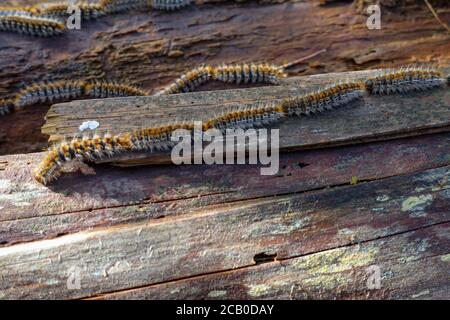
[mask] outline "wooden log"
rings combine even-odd
[[[294,283],[305,284],[305,291],[294,291],[298,298],[316,295],[330,297],[341,284],[345,296],[345,284],[357,295],[361,294],[361,283],[352,286],[353,269],[380,263],[384,267],[401,272],[389,286],[389,290],[406,291],[399,296],[406,297],[429,288],[427,284],[414,286],[415,279],[424,279],[432,272],[439,275],[430,282],[433,289],[443,288],[449,282],[440,275],[448,272],[448,251],[450,235],[449,204],[449,181],[450,167],[446,166],[415,174],[399,176],[366,183],[304,194],[268,198],[234,204],[181,216],[76,233],[49,240],[37,241],[0,248],[0,293],[3,298],[78,298],[139,287],[227,270],[250,267],[264,253],[282,260],[307,255],[286,265],[288,271],[291,265],[298,268],[283,279],[283,272],[268,272],[268,276],[288,281],[282,289],[291,288]],[[244,288],[248,294],[257,297],[276,295],[285,297],[286,291],[260,290],[265,282],[256,280],[254,289]],[[426,271],[419,269],[414,275],[407,273],[410,269],[401,266],[420,259],[431,263]],[[80,286],[75,289],[67,286],[69,274],[77,267],[81,276]],[[375,241],[367,246],[345,248],[352,244]],[[401,279],[410,279],[406,286],[401,286]],[[391,276],[387,273],[383,275],[387,281]],[[414,269],[423,265],[411,264]],[[427,258],[439,257],[440,261]],[[326,275],[330,271],[338,274]],[[120,210],[124,214],[130,211]],[[236,294],[243,294],[241,289]]]
[[[98,296],[93,299],[266,299],[283,299],[287,300],[308,299],[448,299],[450,288],[448,277],[450,256],[444,246],[449,246],[449,223],[420,229],[386,238],[333,249],[292,259],[282,260],[231,271],[227,271],[118,292]],[[380,283],[376,282],[376,274],[380,274]]]
[[[5,156],[0,158],[0,245],[4,246],[20,242],[37,240],[94,228],[158,218],[190,214],[223,206],[231,202],[320,189],[349,184],[353,177],[360,181],[369,181],[421,171],[450,164],[450,133],[434,135],[337,148],[294,152],[281,155],[279,175],[273,176],[260,176],[260,166],[251,165],[229,165],[145,166],[130,168],[114,168],[106,166],[95,166],[96,176],[83,176],[79,174],[67,174],[49,188],[42,186],[33,179],[32,172],[44,154],[35,154],[16,156]]]
[[[380,71],[364,71],[360,72],[338,73],[285,79],[280,86],[236,90],[214,91],[174,95],[166,97],[141,97],[77,101],[52,106],[47,116],[47,121],[42,130],[44,134],[48,134],[54,143],[64,139],[69,139],[79,132],[79,127],[85,120],[95,120],[100,124],[98,131],[118,133],[145,126],[155,126],[180,120],[205,120],[221,112],[245,105],[260,102],[274,102],[284,98],[297,95],[348,79],[362,80],[380,73]],[[322,113],[316,116],[289,119],[280,125],[280,150],[294,150],[348,144],[450,130],[450,91],[448,86],[438,90],[407,95],[377,96],[368,96],[362,101],[340,109]],[[143,158],[148,163],[170,163],[170,153],[153,152],[120,156],[119,160],[134,160]],[[112,162],[109,158],[97,162]]]
[[[4,32],[0,34],[0,97],[9,96],[25,85],[38,81],[81,78],[94,79],[121,80],[152,90],[166,84],[193,66],[205,63],[213,63],[264,60],[279,63],[290,61],[325,48],[328,52],[290,70],[291,74],[311,74],[355,70],[417,62],[431,62],[441,66],[450,65],[450,45],[448,35],[424,6],[422,10],[409,10],[407,6],[403,8],[407,13],[408,20],[401,14],[390,14],[388,10],[383,10],[382,30],[367,30],[366,17],[353,10],[350,2],[339,1],[330,6],[319,6],[313,1],[277,4],[239,3],[227,1],[222,3],[201,5],[172,13],[156,12],[136,12],[114,15],[81,25],[83,29],[70,32],[66,35],[49,39],[38,39]],[[41,106],[28,112],[0,118],[0,126],[7,135],[0,135],[0,154],[8,154],[12,150],[17,153],[35,151],[45,146],[45,137],[36,135],[32,132],[49,107]],[[440,8],[439,13],[444,20],[448,20],[449,8]],[[20,126],[26,130],[17,130],[18,122],[24,122]]]

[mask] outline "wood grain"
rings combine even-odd
[[[262,252],[276,254],[278,258],[284,259],[358,242],[363,242],[437,224],[442,225],[439,232],[431,232],[426,241],[426,250],[419,250],[420,246],[412,245],[413,250],[427,251],[431,255],[448,253],[449,229],[449,166],[417,174],[396,177],[308,194],[269,198],[187,215],[76,233],[49,240],[36,241],[0,249],[0,274],[4,280],[0,283],[0,290],[4,298],[77,298],[214,272],[245,267],[254,264],[254,256]],[[67,290],[67,272],[75,265],[81,268],[83,274],[82,287],[78,290]],[[408,241],[394,241],[396,248],[403,248]]]
[[[84,176],[77,173],[64,176],[50,188],[38,184],[32,177],[32,172],[44,154],[39,154],[0,157],[0,181],[0,245],[9,245],[19,242],[48,238],[91,228],[172,216],[185,215],[226,206],[235,201],[301,192],[348,184],[354,176],[360,181],[368,181],[417,172],[436,167],[450,165],[450,133],[434,135],[337,148],[294,152],[281,155],[279,175],[273,176],[260,176],[260,166],[250,165],[229,165],[145,166],[130,168],[114,168],[107,166],[95,166],[96,176]]]
[[[450,285],[448,281],[449,265],[449,254],[445,247],[449,245],[449,223],[433,226],[372,241],[333,249],[297,258],[282,260],[240,269],[201,276],[98,296],[94,299],[268,299],[282,299],[286,300],[305,299],[431,299],[445,299],[449,297]],[[380,275],[380,286],[376,287],[372,279],[378,271]]]

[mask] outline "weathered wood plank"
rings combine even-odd
[[[280,155],[280,173],[275,176],[260,176],[259,166],[240,165],[144,166],[133,168],[113,168],[105,166],[95,167],[96,176],[68,175],[63,177],[48,189],[33,180],[32,171],[43,155],[39,154],[16,156],[5,156],[0,158],[0,245],[8,245],[18,242],[35,240],[83,230],[97,226],[105,226],[166,216],[192,214],[212,208],[227,207],[229,202],[268,196],[301,192],[350,183],[353,176],[363,182],[391,176],[406,174],[440,166],[450,165],[450,133],[445,133],[399,140],[338,148],[295,152]]]
[[[428,226],[442,224],[428,233],[426,240],[415,242],[406,236],[382,241],[376,255],[382,253],[384,244],[393,246],[392,252],[403,248],[400,258],[423,254],[429,257],[448,253],[450,211],[449,182],[450,167],[446,166],[411,175],[406,175],[310,193],[271,198],[232,204],[225,208],[209,209],[192,214],[71,234],[50,240],[37,241],[0,248],[0,292],[4,298],[76,298],[153,284],[204,274],[254,265],[255,255],[262,253],[275,254],[280,260],[406,232]],[[66,285],[68,271],[78,265],[82,274],[81,289],[69,291]],[[321,268],[321,263],[310,265],[306,261],[305,268]],[[435,264],[436,272],[442,272],[444,265]],[[115,213],[127,215],[129,211],[120,208]]]
[[[448,277],[450,270],[450,257],[448,247],[450,243],[450,225],[447,223],[365,243],[342,247],[292,259],[277,261],[242,269],[195,277],[121,292],[102,295],[95,299],[450,299],[450,283]],[[371,278],[380,270],[380,287],[368,287],[368,283],[375,285]]]
[[[124,132],[134,128],[157,125],[182,119],[202,121],[224,110],[229,110],[236,106],[261,101],[273,101],[311,90],[319,86],[344,80],[349,77],[361,79],[379,73],[375,71],[365,71],[363,72],[327,74],[307,77],[300,77],[286,80],[283,86],[253,88],[249,89],[203,92],[177,95],[166,97],[145,97],[78,101],[65,104],[53,105],[47,116],[47,121],[43,128],[44,133],[50,135],[50,140],[55,141],[72,136],[79,132],[78,128],[83,121],[94,120],[100,123],[98,130],[105,132]],[[423,133],[450,130],[450,89],[446,87],[436,91],[405,96],[396,95],[387,97],[367,97],[362,101],[341,109],[310,117],[290,119],[280,125],[280,150],[292,150],[364,142]],[[170,153],[155,153],[126,154],[123,159],[145,158],[148,163],[159,163],[170,162]],[[112,161],[107,158],[98,162]]]

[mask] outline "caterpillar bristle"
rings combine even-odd
[[[86,93],[88,97],[95,98],[107,98],[116,97],[139,96],[147,96],[148,94],[147,92],[137,87],[125,84],[110,82],[100,82],[96,82],[90,83],[86,85]]]
[[[191,4],[191,0],[150,0],[152,8],[158,10],[173,11],[181,9]]]
[[[42,37],[49,37],[61,34],[66,30],[65,24],[57,20],[49,18],[31,16],[31,15],[20,13],[15,14],[0,16],[0,30],[7,31],[16,32],[27,35]]]
[[[75,99],[80,97],[84,94],[86,83],[82,81],[64,81],[60,81],[36,83],[23,89],[16,96],[14,104],[17,109],[19,109],[41,103],[50,103],[63,102],[67,100]]]
[[[433,69],[428,69],[417,67],[409,67],[405,69],[393,70],[379,76],[371,78],[365,81],[365,88],[370,94],[381,95],[386,95],[400,93],[404,93],[416,91],[426,91],[441,86],[446,80],[441,72]]]

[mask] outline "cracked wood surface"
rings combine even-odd
[[[361,297],[362,291],[370,294],[358,283],[355,288],[351,283],[359,280],[355,272],[361,267],[381,264],[384,287],[378,294],[388,298],[391,291],[397,292],[396,298],[405,298],[426,290],[440,291],[439,297],[448,299],[448,284],[449,259],[450,220],[449,213],[449,166],[376,181],[300,194],[272,197],[240,202],[180,216],[84,231],[54,238],[0,248],[0,293],[3,298],[80,298],[207,274],[224,271],[255,266],[255,256],[262,253],[275,255],[281,262],[268,265],[274,272],[261,271],[260,277],[270,277],[263,287],[258,280],[251,284],[241,283],[246,292],[236,291],[236,297],[272,295],[285,298],[287,289],[298,282],[306,296],[329,297],[336,292],[338,297]],[[81,272],[81,289],[69,290],[67,286],[68,272],[77,265]],[[279,263],[300,256],[306,257],[286,262],[286,268],[277,269]],[[425,260],[428,266],[421,270],[415,260]],[[207,284],[202,290],[204,295],[216,286]],[[435,273],[430,282],[418,281]],[[413,274],[407,273],[409,267],[420,269]],[[271,285],[282,286],[271,292]],[[239,275],[228,283],[239,281]],[[378,239],[372,244],[363,244]],[[332,249],[351,246],[346,249]]]
[[[301,151],[280,154],[280,173],[275,176],[261,176],[257,165],[232,165],[142,166],[130,168],[116,168],[104,165],[95,166],[96,176],[84,176],[78,173],[64,175],[50,188],[42,186],[34,180],[31,173],[45,154],[16,155],[0,157],[0,182],[0,246],[10,245],[19,242],[37,240],[80,231],[93,227],[98,227],[194,213],[228,205],[236,201],[307,191],[349,184],[353,176],[362,181],[368,181],[450,165],[450,132],[425,136],[329,149]]]
[[[448,33],[438,24],[425,6],[417,8],[401,7],[399,12],[383,7],[382,30],[367,30],[366,17],[353,8],[350,1],[339,1],[327,6],[321,6],[315,1],[309,1],[261,4],[251,1],[247,3],[237,3],[226,1],[222,3],[206,4],[171,13],[157,12],[136,12],[114,15],[84,24],[82,29],[51,39],[37,39],[4,32],[0,34],[0,97],[10,96],[23,86],[36,81],[82,78],[91,79],[121,80],[153,90],[166,84],[193,66],[205,63],[213,63],[265,60],[277,63],[290,61],[325,48],[327,52],[297,66],[290,71],[292,75],[326,73],[401,65],[419,61],[443,66],[450,65],[450,39]],[[0,154],[35,152],[46,146],[45,136],[37,134],[37,128],[42,125],[48,106],[38,106],[0,119]],[[448,21],[449,9],[441,6],[438,10],[442,19]],[[25,1],[12,1],[19,4]]]
[[[329,298],[333,296],[340,298],[413,298],[417,296],[448,298],[449,244],[449,214],[450,138],[448,133],[345,147],[288,153],[281,163],[286,166],[278,183],[263,180],[253,168],[235,168],[239,173],[229,166],[204,169],[199,166],[185,166],[185,170],[198,169],[197,173],[183,171],[183,167],[104,168],[94,177],[69,177],[58,187],[47,189],[31,180],[30,171],[40,157],[35,155],[1,157],[1,233],[5,246],[0,249],[0,295],[4,298],[82,298],[96,296],[110,298],[155,297],[160,289],[160,298],[193,297],[256,298],[260,297]],[[377,291],[366,291],[361,280],[361,271],[373,263],[381,267],[384,287]],[[80,267],[83,283],[80,290],[67,290],[67,275],[74,266]],[[256,267],[255,259],[262,254],[273,255],[279,261]],[[173,191],[154,185],[165,181],[172,185]],[[202,186],[206,188],[226,188],[201,195]],[[353,175],[364,181],[353,186],[348,183]],[[222,175],[230,170],[228,178],[218,182],[216,174]],[[239,289],[233,293],[225,293],[228,284]],[[114,203],[116,192],[123,192],[121,201]],[[242,171],[249,170],[240,181],[234,180]],[[191,281],[196,283],[189,290],[180,290]],[[192,175],[205,174],[192,183]],[[98,210],[91,206],[97,201],[102,202]],[[151,200],[152,192],[164,198]],[[215,182],[206,185],[204,177],[208,177]],[[99,186],[98,179],[110,179]],[[153,171],[153,176],[147,176],[146,169]],[[151,189],[141,189],[146,183]]]

